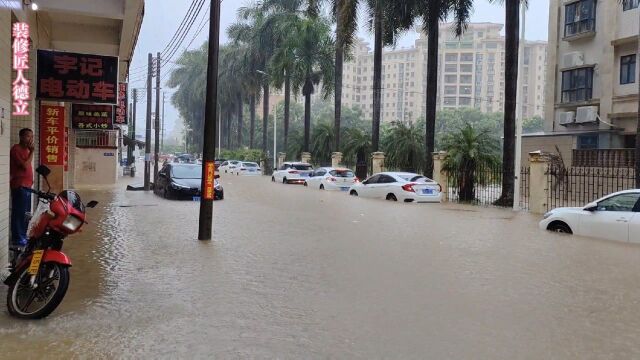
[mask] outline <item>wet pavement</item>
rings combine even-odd
[[[73,260],[70,290],[59,309],[43,321],[17,321],[0,311],[0,358],[275,358],[516,359],[638,358],[640,354],[640,246],[552,234],[537,230],[538,216],[488,208],[447,205],[418,205],[352,198],[343,193],[320,192],[293,185],[273,184],[265,177],[247,178],[226,176],[222,178],[226,200],[215,203],[214,242],[197,242],[197,202],[165,201],[147,192],[123,192],[124,186],[80,191],[85,200],[96,199],[102,203],[88,214],[90,223],[81,235],[68,239],[64,248]]]

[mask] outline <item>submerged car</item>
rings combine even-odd
[[[240,162],[239,160],[227,160],[229,161],[224,161],[219,165],[218,169],[220,173],[228,173],[232,171],[236,168]]]
[[[253,162],[240,162],[234,169],[230,170],[231,175],[232,174],[238,175],[261,175],[261,169],[257,163]]]
[[[158,182],[154,187],[154,193],[155,193],[167,199],[192,199],[201,197],[202,166],[195,164],[186,164],[166,163],[158,174]],[[219,181],[219,175],[215,175],[214,184],[214,200],[220,200],[224,199],[224,190]]]
[[[349,195],[383,199],[394,201],[411,202],[422,203],[437,203],[441,202],[442,194],[441,195],[442,187],[436,182],[419,174],[402,172],[384,172],[373,175],[361,183],[357,183],[352,186],[349,191]]]
[[[562,233],[612,240],[635,242],[640,242],[640,189],[634,189],[614,193],[581,207],[570,207],[554,209],[545,214],[538,226],[542,229]]]
[[[351,169],[342,168],[322,167],[315,170],[305,182],[304,185],[313,189],[328,190],[349,191],[351,186],[359,181]]]
[[[313,166],[307,163],[297,162],[285,162],[278,170],[273,173],[272,178],[272,182],[281,182],[285,184],[292,184],[290,183],[303,184],[308,179],[310,175],[313,171]]]

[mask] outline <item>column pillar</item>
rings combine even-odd
[[[536,151],[529,153],[530,171],[530,195],[529,204],[530,212],[538,214],[543,214],[547,212],[548,189],[547,186],[547,177],[546,173],[551,159],[541,151]]]
[[[280,168],[285,161],[286,159],[286,153],[282,152],[279,152],[278,154],[277,167]]]
[[[385,167],[384,164],[385,156],[383,152],[376,152],[372,153],[372,174],[383,172]]]
[[[307,152],[302,152],[301,157],[301,161],[302,163],[306,163],[310,164],[311,162],[311,153]]]
[[[342,156],[344,155],[340,152],[333,152],[332,155],[332,167],[336,168],[339,167],[342,161]]]
[[[433,180],[437,182],[442,188],[442,201],[444,202],[448,201],[448,187],[447,174],[443,170],[443,163],[447,155],[447,153],[443,151],[439,152],[433,153],[433,161],[434,165]]]

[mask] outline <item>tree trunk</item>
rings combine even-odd
[[[289,122],[290,120],[290,109],[291,87],[290,82],[291,80],[288,71],[285,78],[285,88],[284,111],[284,148],[283,152],[287,153],[288,147]],[[274,156],[278,156],[275,153]]]
[[[335,133],[334,138],[335,138],[333,152],[340,152],[340,130],[341,126],[342,94],[343,75],[344,53],[344,46],[342,41],[338,39],[335,54],[335,110],[334,129]],[[343,35],[343,30],[341,25],[341,21],[338,21],[337,29],[336,30],[337,38],[340,39]],[[340,0],[338,7],[340,9],[343,0]]]
[[[265,84],[263,87],[263,115],[262,138],[262,148],[263,156],[266,156],[267,150],[267,140],[269,109],[269,84]]]
[[[372,133],[372,151],[379,151],[379,137],[381,114],[382,82],[382,61],[383,39],[383,27],[382,10],[381,5],[378,5],[376,10],[374,22],[375,31],[374,48],[374,69],[373,92],[373,110]]]
[[[515,181],[514,169],[515,163],[515,136],[516,114],[516,101],[518,70],[519,26],[519,20],[520,0],[506,0],[505,49],[505,84],[504,123],[503,172],[502,191],[501,197],[496,202],[497,205],[508,207],[513,206],[513,202]]]
[[[636,75],[636,79],[635,79],[638,84],[638,105],[637,124],[637,128],[635,144],[635,187],[640,190],[640,75],[637,71]],[[640,61],[640,37],[638,43],[638,49],[636,59],[636,61]],[[638,9],[639,15],[640,13],[640,9]]]
[[[238,99],[237,116],[238,114],[237,123],[238,121],[237,128],[238,132],[237,137],[237,144],[238,148],[242,148],[242,142],[243,120],[243,103],[242,94],[238,93]]]
[[[311,114],[310,116],[311,110],[311,93],[307,93],[303,96],[305,96],[304,131],[304,141],[303,152],[310,152],[310,130]]]
[[[438,84],[438,62],[439,16],[440,0],[432,0],[429,5],[430,7],[429,12],[430,16],[428,25],[427,23],[428,33],[427,76],[426,101],[426,137],[425,142],[426,146],[425,169],[424,175],[429,178],[433,178],[434,165],[433,162],[433,153],[435,150],[435,130]]]
[[[232,112],[230,108],[227,113],[227,118],[226,120],[227,124],[227,128],[226,137],[227,135],[226,141],[227,145],[227,149],[231,150],[232,148]]]
[[[249,145],[250,149],[254,148],[255,127],[256,113],[256,97],[253,93],[250,97],[250,106],[249,104],[250,110],[250,141]]]

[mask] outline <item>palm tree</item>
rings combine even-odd
[[[355,127],[351,128],[347,128],[344,133],[345,141],[343,145],[344,157],[344,164],[358,164],[366,161],[367,154],[371,153],[371,143],[372,135],[366,131]],[[364,169],[363,173],[358,173],[358,169],[356,166],[356,174],[359,178],[363,179],[367,176],[366,169]]]
[[[424,168],[424,145],[423,136],[419,128],[414,125],[403,122],[394,122],[388,131],[383,132],[382,141],[382,147],[385,153],[385,163],[390,168],[396,168],[405,171],[411,171],[415,172]]]
[[[476,170],[483,168],[490,168],[499,164],[499,150],[498,140],[493,137],[490,131],[486,129],[479,131],[470,124],[466,123],[461,129],[454,133],[447,134],[443,141],[443,148],[448,152],[443,163],[443,170],[448,173],[448,176],[453,178],[456,183],[459,193],[459,199],[462,201],[471,201],[475,200]]]
[[[316,164],[325,165],[331,163],[331,151],[334,145],[334,136],[335,134],[333,124],[326,122],[322,122],[314,126],[312,141],[313,145],[312,156]]]
[[[283,42],[283,46],[293,49],[294,62],[291,71],[294,92],[301,92],[305,99],[304,130],[304,152],[309,152],[311,119],[311,95],[315,93],[315,87],[321,83],[325,99],[331,94],[333,87],[334,63],[334,42],[331,36],[330,24],[324,19],[316,17],[307,17],[297,22],[295,28],[290,29],[290,36]]]

